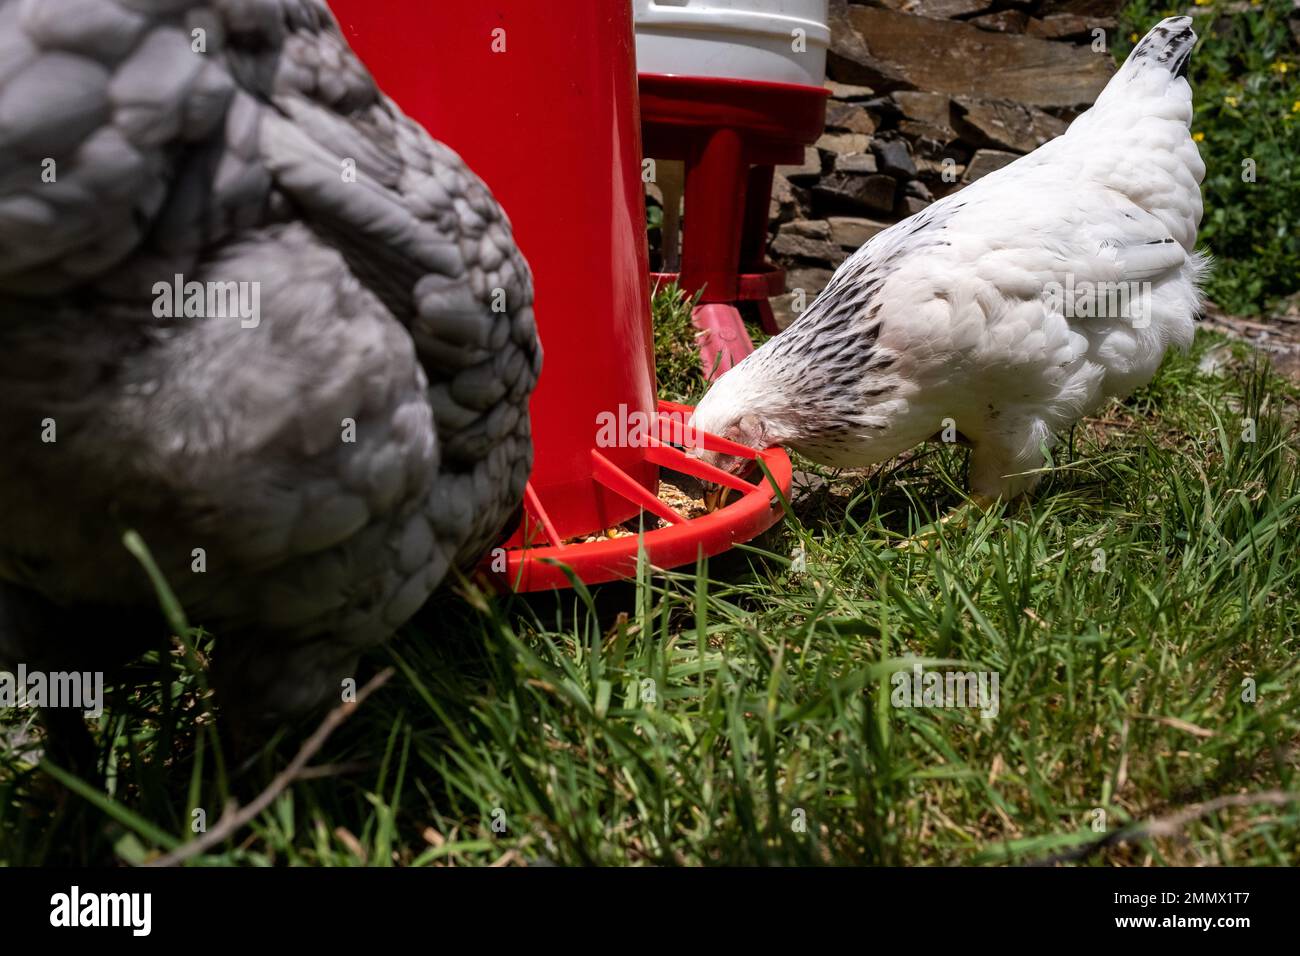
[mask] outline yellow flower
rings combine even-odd
[[[1192,134],[1193,140],[1198,143],[1203,141],[1205,136],[1206,135],[1202,132],[1199,131]]]
[[[1238,101],[1236,97],[1230,96],[1224,96],[1224,104],[1230,107],[1235,107],[1238,105]]]
[[[1138,38],[1139,38],[1137,32],[1131,33],[1129,38],[1131,42],[1137,42]]]
[[[1283,61],[1275,61],[1270,65],[1270,69],[1280,74],[1284,74],[1287,73],[1289,68],[1287,63]]]
[[[1210,4],[1213,0],[1195,0],[1196,5],[1201,6],[1205,6]]]
[[[1296,100],[1293,104],[1291,111],[1293,113],[1300,113],[1300,100]]]

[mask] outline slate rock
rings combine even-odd
[[[837,156],[833,167],[835,172],[864,175],[873,174],[879,171],[875,155],[871,153],[858,153]]]
[[[991,32],[961,21],[930,19],[867,6],[836,4],[830,13],[832,40],[827,67],[836,80],[887,90],[909,89],[991,99],[1007,99],[1038,107],[1069,107],[1092,104],[1115,70],[1110,55],[1094,53],[1090,48],[1018,34]]]
[[[821,176],[822,170],[822,163],[820,154],[816,148],[809,146],[804,149],[804,161],[800,166],[784,165],[776,167],[776,172],[784,177],[791,183],[803,184],[815,180]]]
[[[915,177],[917,170],[907,143],[905,139],[876,139],[871,144],[871,150],[881,171],[902,179]]]
[[[1014,153],[990,149],[982,149],[976,151],[967,167],[963,181],[967,183],[972,182],[1011,163],[1019,157]]]
[[[1064,133],[1068,126],[1064,121],[1041,110],[1007,100],[988,100],[969,97],[956,97],[954,101],[958,116],[956,125],[964,140],[976,146],[1027,153]]]
[[[830,240],[841,248],[855,250],[879,233],[889,227],[890,223],[868,218],[833,216],[827,220],[830,230]]]
[[[826,130],[869,135],[877,129],[877,120],[869,111],[857,105],[830,100],[826,108]]]
[[[832,173],[813,188],[814,199],[823,207],[836,212],[865,212],[888,213],[893,211],[896,183],[893,177],[881,174],[863,176],[840,173]]]

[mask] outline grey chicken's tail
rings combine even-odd
[[[1152,28],[1133,50],[1124,65],[1124,71],[1133,72],[1154,67],[1162,68],[1175,76],[1185,77],[1197,37],[1192,28],[1193,20],[1187,16],[1178,16],[1165,19]]]

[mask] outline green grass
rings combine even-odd
[[[700,363],[695,343],[696,330],[691,323],[691,312],[699,297],[685,296],[674,282],[653,288],[652,309],[655,319],[653,333],[658,382],[658,398],[670,401],[695,404],[707,389],[707,382]]]
[[[247,828],[194,861],[197,865],[579,864],[990,864],[1038,859],[1096,839],[1094,819],[1114,829],[1223,794],[1298,789],[1300,626],[1296,608],[1300,524],[1294,390],[1215,338],[1202,336],[1189,356],[1172,358],[1151,387],[1078,428],[1032,502],[944,532],[942,547],[907,552],[891,545],[959,501],[966,459],[960,449],[930,446],[873,474],[836,475],[796,504],[789,519],[754,544],[698,568],[549,597],[488,599],[466,586],[436,599],[389,647],[372,653],[360,678],[391,665],[397,673],[338,730],[315,761],[324,775],[296,782]],[[293,755],[294,742],[235,779],[217,760],[216,734],[194,666],[213,640],[168,608],[189,646],[140,662],[131,675],[143,688],[115,692],[98,734],[109,772],[105,786],[80,785],[36,765],[38,733],[0,752],[0,863],[141,862],[191,838],[195,807],[212,827],[231,795],[246,804]],[[1296,862],[1300,804],[1225,810],[1188,824],[1184,836],[1107,848],[1090,863],[1273,864]],[[966,709],[894,708],[889,677],[917,658],[999,673],[1000,709],[992,720]],[[6,719],[11,740],[31,714],[12,711]],[[1217,374],[1200,370],[1210,353],[1223,363]],[[1254,442],[1242,440],[1242,418],[1254,420]]]
[[[701,365],[697,344],[697,331],[692,324],[692,310],[700,297],[685,295],[675,283],[655,286],[652,290],[652,310],[655,317],[653,335],[657,372],[658,398],[694,406],[708,389],[708,381]],[[752,321],[747,326],[753,343],[757,346],[763,344],[769,336]]]

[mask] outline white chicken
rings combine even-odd
[[[1206,170],[1191,136],[1192,94],[1185,73],[1196,37],[1186,16],[1164,19],[1145,36],[1096,101],[1061,137],[873,237],[845,262],[803,316],[720,378],[695,409],[694,426],[752,447],[785,446],[832,467],[877,464],[945,431],[971,444],[971,499],[982,504],[1023,494],[1034,486],[1045,463],[1045,451],[1056,436],[1114,396],[1124,396],[1151,380],[1168,347],[1190,345],[1206,261],[1194,248],[1202,207],[1199,185]],[[705,459],[735,473],[748,463],[705,451]]]

